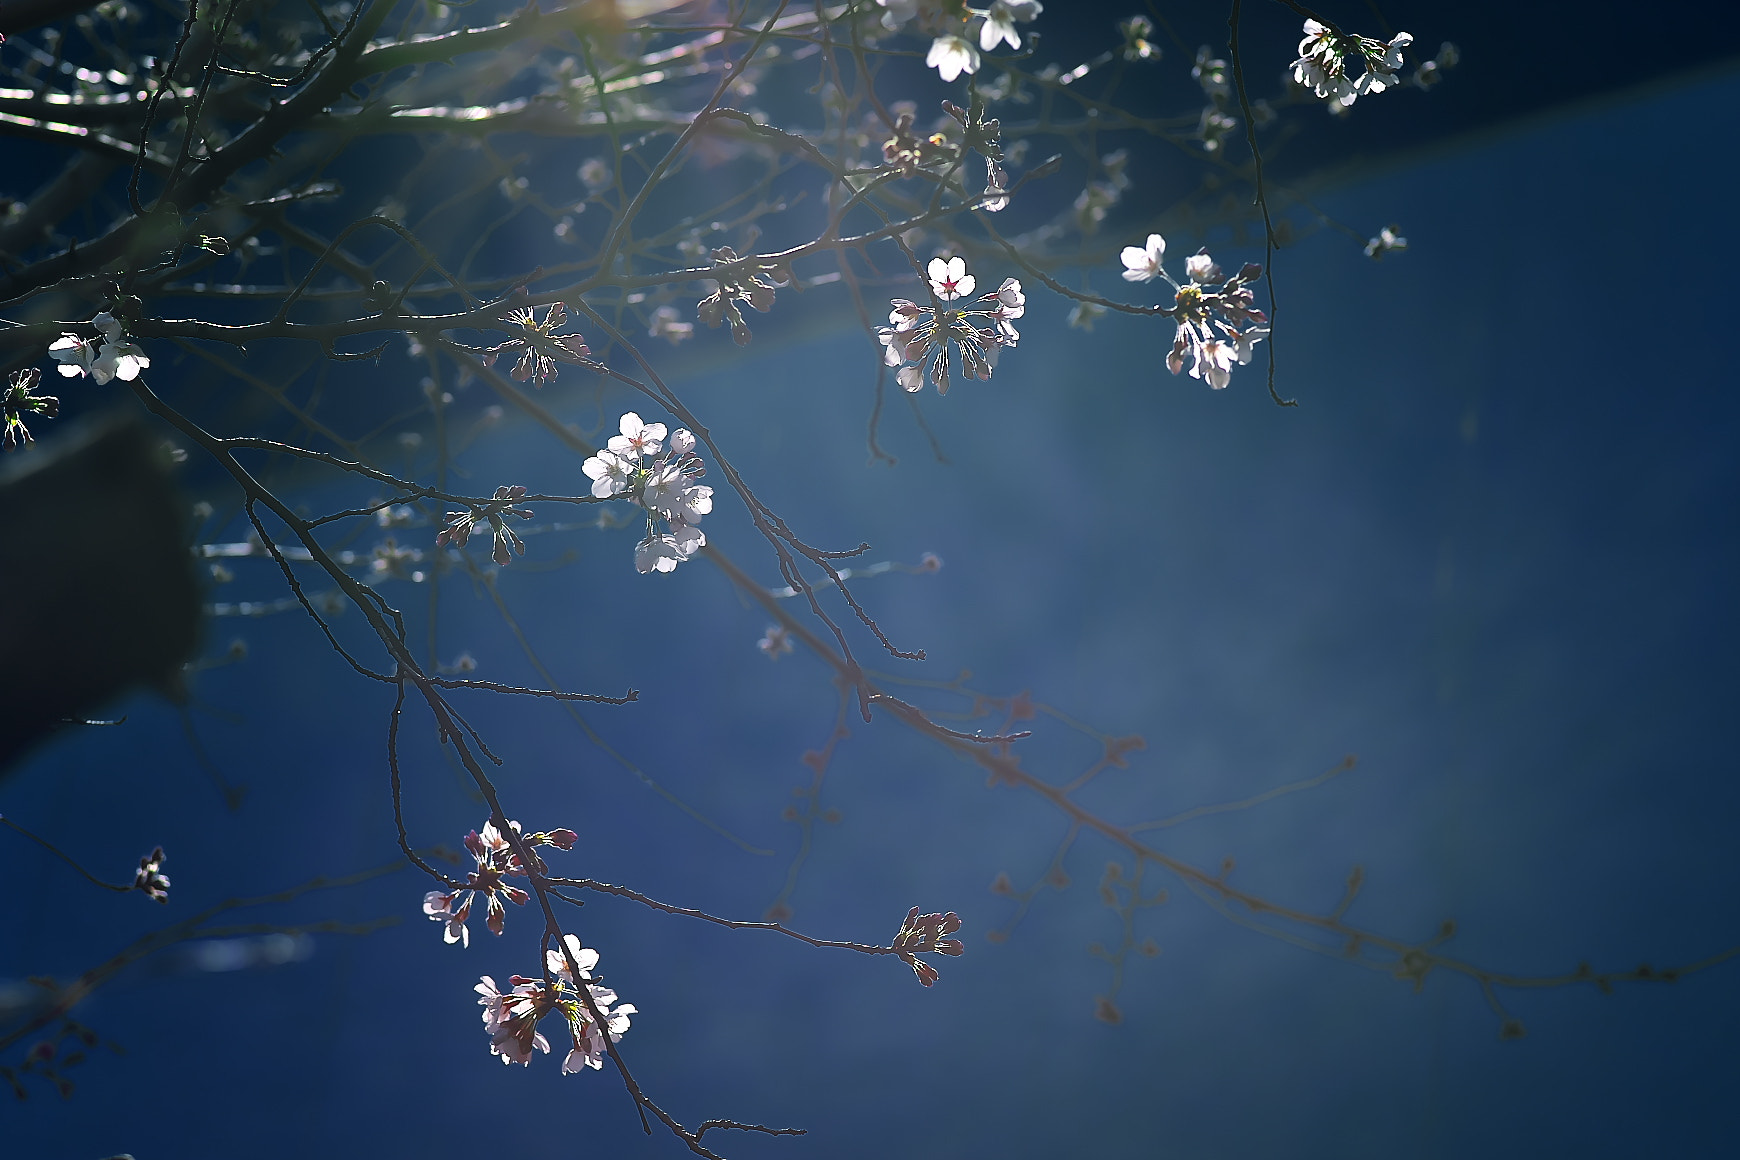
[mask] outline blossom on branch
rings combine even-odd
[[[961,929],[962,922],[955,912],[920,915],[916,906],[909,911],[900,928],[892,945],[898,956],[912,968],[923,986],[931,987],[939,977],[938,971],[929,963],[916,957],[920,953],[937,953],[950,956],[960,956],[964,951],[963,941],[950,937]]]
[[[95,316],[90,323],[101,332],[101,341],[66,332],[47,349],[60,362],[59,373],[66,377],[81,377],[88,374],[99,384],[105,384],[112,379],[131,381],[137,378],[141,370],[150,367],[150,361],[125,334],[119,321],[106,312]]]
[[[607,1052],[605,1034],[613,1044],[630,1028],[630,1015],[638,1013],[634,1005],[619,1003],[616,991],[590,981],[599,957],[596,950],[583,947],[575,935],[564,934],[561,949],[553,948],[546,953],[546,979],[511,976],[509,990],[503,991],[490,976],[483,976],[474,988],[484,1009],[481,1018],[491,1039],[491,1053],[500,1057],[504,1064],[519,1063],[529,1065],[534,1051],[550,1052],[549,1042],[536,1028],[545,1015],[559,1013],[567,1023],[572,1047],[563,1060],[562,1074],[571,1074],[587,1068],[600,1069]],[[582,985],[591,1001],[590,1008],[580,994]],[[602,1027],[593,1016],[594,1009],[603,1020]]]
[[[638,573],[670,572],[705,545],[706,538],[696,525],[712,510],[713,488],[694,482],[705,474],[704,464],[694,452],[697,442],[692,433],[681,427],[668,435],[664,423],[645,423],[637,413],[627,411],[619,420],[619,435],[611,437],[606,447],[582,463],[582,470],[592,482],[592,494],[599,498],[624,497],[647,511],[646,536],[636,547],[634,561]]]
[[[922,389],[926,369],[939,394],[947,394],[950,378],[951,340],[958,351],[964,373],[970,378],[989,380],[1001,350],[1017,346],[1020,334],[1012,323],[1024,314],[1025,297],[1018,279],[1006,278],[996,291],[979,296],[977,307],[959,309],[945,305],[972,295],[977,283],[960,258],[938,257],[930,261],[927,272],[933,305],[926,307],[904,299],[891,300],[890,326],[877,329],[887,366],[897,368],[896,381],[909,393]],[[990,329],[981,329],[974,320],[990,322]]]
[[[505,910],[502,899],[524,906],[530,896],[526,891],[507,884],[504,879],[509,876],[526,877],[527,870],[501,831],[490,820],[480,830],[468,833],[463,842],[476,863],[465,884],[457,890],[427,892],[423,904],[424,913],[433,921],[445,923],[444,942],[469,946],[468,918],[475,896],[484,895],[487,912],[486,925],[497,937],[503,933]],[[563,850],[570,850],[577,839],[575,832],[566,828],[523,836],[522,841],[527,847],[550,845]],[[516,835],[520,833],[520,824],[510,820],[509,825]],[[544,869],[540,860],[534,869],[541,873]]]
[[[1260,264],[1247,264],[1229,280],[1205,249],[1185,259],[1187,282],[1180,284],[1164,269],[1165,240],[1160,234],[1150,234],[1143,247],[1127,246],[1119,254],[1125,280],[1144,283],[1159,277],[1168,283],[1176,294],[1172,308],[1162,311],[1176,322],[1175,340],[1165,362],[1172,374],[1181,373],[1188,364],[1190,375],[1206,382],[1216,390],[1229,385],[1232,366],[1250,363],[1256,343],[1268,336],[1267,316],[1256,307],[1250,284],[1263,274]]]
[[[148,855],[142,857],[131,889],[140,891],[160,903],[167,903],[170,884],[169,878],[162,874],[161,869],[166,857],[162,847],[158,846]]]
[[[524,335],[483,350],[481,361],[490,367],[502,353],[518,350],[521,354],[510,376],[517,381],[529,381],[538,389],[558,373],[557,361],[595,366],[588,358],[590,352],[581,334],[558,334],[566,321],[566,308],[560,301],[548,305],[542,320],[538,319],[534,308],[512,309],[502,321],[518,325]]]
[[[1402,50],[1413,42],[1411,34],[1402,31],[1386,42],[1358,36],[1339,34],[1315,19],[1305,19],[1303,26],[1304,36],[1297,47],[1301,56],[1292,64],[1292,76],[1296,83],[1311,90],[1320,98],[1345,108],[1352,106],[1359,96],[1378,93],[1400,84],[1395,72],[1403,65]],[[1362,72],[1356,79],[1349,75],[1348,66],[1353,59],[1362,63]]]

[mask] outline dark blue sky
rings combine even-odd
[[[899,466],[866,466],[863,436],[875,350],[855,333],[778,341],[777,312],[747,353],[706,331],[717,369],[681,388],[768,501],[814,542],[876,544],[872,559],[944,558],[940,574],[873,578],[856,590],[898,643],[930,650],[920,675],[1033,695],[1102,730],[1143,733],[1149,748],[1086,800],[1127,822],[1251,795],[1360,755],[1359,770],[1320,789],[1160,832],[1163,849],[1204,866],[1235,855],[1237,880],[1285,904],[1326,909],[1356,862],[1368,881],[1352,919],[1412,939],[1455,917],[1465,958],[1518,973],[1687,963],[1740,942],[1732,836],[1740,810],[1725,708],[1735,700],[1735,448],[1740,407],[1721,336],[1731,303],[1730,151],[1740,83],[1731,77],[1526,129],[1320,195],[1320,205],[1364,233],[1397,221],[1411,249],[1378,265],[1329,231],[1280,255],[1280,386],[1302,406],[1276,409],[1249,367],[1222,393],[1164,373],[1165,334],[1126,319],[1072,332],[1042,292],[995,380],[923,400],[951,463],[936,464],[899,405],[883,434]],[[1068,861],[1075,885],[1041,897],[1007,945],[982,940],[1010,911],[985,888],[999,870],[1026,884],[1044,873],[1063,820],[883,720],[844,742],[825,791],[845,820],[824,830],[794,898],[795,925],[817,936],[886,941],[910,905],[961,912],[970,950],[925,991],[901,965],[706,928],[602,899],[578,917],[613,987],[641,1009],[623,1049],[652,1095],[687,1122],[720,1115],[811,1129],[804,1140],[722,1139],[730,1156],[1462,1157],[1711,1155],[1735,1135],[1736,964],[1668,986],[1505,994],[1529,1036],[1507,1044],[1475,986],[1435,975],[1423,990],[1251,933],[1171,885],[1174,901],[1142,918],[1162,956],[1132,963],[1116,1029],[1091,1018],[1108,974],[1085,948],[1118,932],[1093,890],[1110,850],[1083,839]],[[536,968],[534,922],[512,913],[506,937],[447,948],[416,908],[425,885],[408,874],[260,914],[259,921],[405,919],[366,939],[317,935],[304,961],[228,974],[146,964],[101,993],[80,1016],[130,1053],[83,1064],[71,1102],[44,1093],[1,1112],[6,1156],[170,1158],[374,1154],[679,1155],[669,1137],[641,1138],[629,1100],[609,1075],[559,1076],[552,1058],[509,1071],[488,1056],[470,984]],[[636,706],[588,713],[600,732],[693,805],[776,855],[747,856],[648,793],[546,704],[467,702],[500,754],[503,798],[529,828],[571,825],[582,844],[553,864],[736,916],[757,917],[780,886],[796,834],[776,819],[833,719],[824,671],[800,656],[770,666],[753,648],[765,622],[704,565],[638,578],[621,532],[533,540],[528,563],[577,550],[568,567],[510,569],[501,586],[567,685],[643,692]],[[300,617],[220,624],[250,641],[250,659],[198,679],[193,721],[216,760],[250,795],[229,815],[191,757],[175,712],[140,699],[124,727],[64,738],[0,786],[0,808],[111,872],[161,841],[176,885],[169,908],[95,893],[15,839],[6,847],[13,908],[0,975],[72,974],[206,901],[384,863],[395,856],[383,758],[388,695],[352,677]],[[405,760],[414,840],[453,842],[484,817],[413,713]],[[578,464],[529,426],[473,460],[479,483],[579,488]],[[491,678],[530,679],[490,606],[451,584],[443,651],[469,650]],[[728,501],[706,527],[738,561],[773,581],[765,555]],[[1026,765],[1064,779],[1092,754],[1052,726]],[[276,595],[268,565],[255,564],[224,595]],[[592,401],[555,393],[564,416],[596,424]]]

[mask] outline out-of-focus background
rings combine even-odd
[[[705,330],[679,390],[768,502],[813,543],[875,545],[865,561],[943,559],[940,572],[873,576],[853,589],[898,645],[927,649],[928,662],[869,661],[885,672],[1033,698],[1107,734],[1141,733],[1148,746],[1083,797],[1106,816],[1132,823],[1253,796],[1359,756],[1358,769],[1314,789],[1158,831],[1155,844],[1288,906],[1329,909],[1356,863],[1367,875],[1352,921],[1413,940],[1453,917],[1457,955],[1517,975],[1686,965],[1740,943],[1732,835],[1740,814],[1726,707],[1734,698],[1738,398],[1727,351],[1736,76],[1682,71],[1677,79],[1575,105],[1518,97],[1529,117],[1469,112],[1425,152],[1315,177],[1312,202],[1363,233],[1397,223],[1409,249],[1375,263],[1336,230],[1313,231],[1277,256],[1279,388],[1301,405],[1277,409],[1251,366],[1222,393],[1164,371],[1169,334],[1131,318],[1071,330],[1062,304],[1032,287],[1021,344],[986,382],[923,401],[943,462],[898,399],[880,429],[896,466],[866,462],[876,346],[848,325],[781,332],[773,314],[745,353]],[[1094,889],[1113,850],[1084,836],[1064,859],[1073,885],[1043,892],[1003,945],[984,940],[1013,910],[986,888],[1000,871],[1024,887],[1045,875],[1066,820],[888,721],[849,721],[822,790],[841,821],[821,826],[790,901],[794,926],[819,937],[887,941],[910,905],[961,913],[969,949],[926,991],[901,964],[723,930],[597,897],[574,919],[613,987],[640,1009],[621,1048],[652,1096],[688,1123],[715,1116],[808,1129],[801,1139],[708,1135],[729,1156],[1462,1157],[1714,1155],[1735,1135],[1736,962],[1666,984],[1502,992],[1527,1036],[1506,1042],[1477,986],[1439,972],[1412,986],[1241,928],[1182,889],[1139,920],[1162,954],[1130,961],[1114,1027],[1092,1017],[1111,972],[1088,948],[1120,937]],[[673,1155],[668,1135],[646,1136],[611,1073],[560,1077],[556,1057],[509,1069],[489,1055],[471,985],[537,969],[536,920],[526,911],[454,948],[418,913],[425,882],[406,871],[236,921],[403,920],[376,933],[187,943],[132,967],[77,1012],[128,1054],[92,1053],[66,1102],[42,1088],[0,1113],[6,1156],[179,1158],[351,1154]],[[799,837],[779,816],[834,724],[828,673],[802,653],[771,663],[755,648],[767,620],[706,565],[636,577],[630,530],[539,536],[498,581],[503,598],[559,681],[592,692],[641,691],[632,707],[582,709],[591,728],[659,784],[766,854],[747,853],[659,798],[551,704],[468,696],[463,707],[505,763],[496,774],[508,811],[531,829],[571,826],[581,842],[550,864],[733,917],[758,918],[784,883]],[[184,708],[142,695],[109,708],[125,725],[63,733],[0,783],[0,808],[116,879],[115,851],[169,850],[170,905],[98,895],[15,835],[2,836],[12,912],[0,940],[0,1020],[34,1002],[25,974],[71,978],[156,926],[215,901],[387,863],[396,856],[384,758],[390,691],[358,680],[300,614],[211,621],[204,656],[245,639],[245,659],[191,674]],[[1459,86],[1487,100],[1576,54],[1456,11],[1464,70],[1406,114],[1430,119]],[[487,816],[414,711],[403,734],[412,841],[453,845]],[[443,659],[468,653],[491,680],[537,680],[488,596],[449,576],[438,611]],[[464,460],[477,485],[579,491],[578,463],[541,430],[510,422]],[[1098,743],[1043,716],[1024,766],[1063,782],[1095,760]],[[719,503],[708,537],[772,586],[778,575],[734,503]],[[562,417],[596,430],[635,403],[587,389],[549,395]],[[271,562],[241,559],[213,602],[280,596]],[[1638,36],[1615,18],[1587,70],[1623,71]],[[1691,62],[1713,39],[1688,30],[1659,54]],[[241,539],[219,493],[206,540]],[[382,591],[420,615],[428,588],[404,581]],[[1210,236],[1226,266],[1262,255]],[[311,510],[347,501],[308,482]],[[230,812],[216,778],[246,791]]]

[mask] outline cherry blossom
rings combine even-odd
[[[1173,345],[1165,360],[1170,373],[1180,374],[1188,367],[1191,376],[1207,382],[1213,389],[1223,389],[1229,384],[1232,365],[1250,363],[1254,346],[1269,334],[1266,315],[1256,307],[1250,284],[1262,275],[1262,267],[1248,263],[1229,279],[1205,249],[1185,259],[1188,281],[1180,285],[1163,267],[1165,240],[1153,233],[1144,247],[1126,246],[1121,253],[1124,279],[1137,283],[1162,278],[1174,290],[1174,303],[1166,312],[1176,325]],[[1087,312],[1082,309],[1081,320],[1086,322]],[[1072,324],[1081,324],[1072,314]]]
[[[1399,84],[1396,72],[1404,64],[1402,50],[1413,42],[1411,34],[1400,31],[1387,42],[1364,37],[1338,34],[1317,20],[1306,19],[1303,25],[1304,37],[1298,44],[1299,57],[1291,66],[1295,83],[1310,89],[1320,98],[1344,108],[1351,107],[1359,96],[1378,93]],[[1351,58],[1357,58],[1364,68],[1357,80],[1349,76],[1348,65]]]
[[[926,59],[926,65],[936,69],[941,79],[951,83],[964,73],[971,74],[978,70],[980,63],[979,51],[963,38],[955,34],[936,37],[929,50]]]
[[[972,294],[977,284],[961,259],[938,257],[930,262],[927,270],[930,287],[938,303],[926,307],[904,299],[891,300],[890,326],[878,328],[878,338],[884,349],[884,364],[896,369],[896,382],[909,393],[921,390],[927,371],[939,394],[947,394],[955,350],[967,378],[988,380],[1003,348],[1015,348],[1020,337],[1012,321],[1024,315],[1025,297],[1017,280],[1008,278],[993,292],[979,296],[977,305],[963,309],[936,304],[957,301]],[[990,329],[980,329],[975,320],[990,322]]]
[[[572,1074],[587,1068],[600,1069],[607,1052],[605,1034],[613,1044],[630,1028],[630,1016],[639,1012],[634,1005],[621,1003],[615,990],[590,981],[599,957],[595,949],[583,947],[575,935],[564,934],[561,947],[547,950],[545,962],[548,973],[545,980],[512,975],[509,990],[503,991],[491,976],[483,976],[473,989],[478,995],[485,1027],[491,1038],[491,1052],[507,1063],[529,1064],[534,1051],[550,1052],[549,1042],[536,1028],[545,1015],[559,1013],[568,1026],[572,1047],[563,1060],[562,1074]],[[580,993],[582,985],[591,1001],[590,1009]],[[594,1018],[593,1009],[603,1020],[602,1029]]]
[[[1020,50],[1021,38],[1015,27],[1016,22],[1031,22],[1041,13],[1042,5],[1034,0],[994,0],[990,8],[983,13],[983,23],[980,30],[979,46],[985,53],[994,50],[1000,42],[1006,42],[1011,49]]]
[[[1148,282],[1161,275],[1166,243],[1162,235],[1155,233],[1148,235],[1145,247],[1127,246],[1121,251],[1120,258],[1125,268],[1122,275],[1125,280],[1133,282]]]
[[[637,413],[627,412],[620,417],[619,432],[605,448],[583,462],[582,471],[593,481],[592,494],[599,498],[624,497],[647,512],[646,533],[634,552],[634,564],[639,573],[669,572],[705,546],[706,538],[696,525],[713,509],[713,488],[696,482],[706,471],[695,451],[698,442],[692,432],[681,428],[668,433],[664,423],[646,423]]]
[[[526,891],[507,884],[505,878],[511,876],[526,877],[526,868],[503,833],[489,820],[481,829],[467,834],[463,842],[477,864],[462,887],[449,891],[430,891],[424,896],[423,911],[431,920],[445,923],[443,938],[447,944],[459,943],[463,948],[469,944],[468,919],[476,895],[484,895],[487,914],[486,925],[497,937],[503,933],[505,910],[502,899],[524,906],[530,896]],[[570,850],[578,838],[574,831],[565,828],[522,836],[523,845],[533,848],[548,845],[564,850]],[[516,835],[521,833],[520,823],[510,820],[509,825]],[[544,866],[534,852],[535,870],[542,873]]]
[[[150,367],[150,361],[126,336],[120,323],[109,313],[100,313],[93,318],[91,324],[101,332],[101,343],[68,332],[49,346],[49,352],[59,363],[58,372],[65,377],[81,377],[88,374],[99,384],[105,384],[111,380],[134,381],[142,370]]]
[[[932,292],[945,301],[952,301],[971,295],[976,285],[974,277],[966,272],[964,260],[958,256],[946,259],[939,256],[931,260],[927,269]]]

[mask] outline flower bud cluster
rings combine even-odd
[[[59,402],[57,397],[32,394],[40,384],[41,372],[38,368],[30,367],[12,372],[8,384],[0,393],[0,450],[10,451],[34,440],[24,421],[24,415],[40,415],[46,418],[54,418],[58,416]]]
[[[965,951],[962,940],[950,937],[961,929],[963,923],[955,912],[920,915],[916,906],[909,911],[892,944],[897,955],[912,968],[923,986],[931,987],[940,975],[934,966],[916,957],[920,953],[937,953],[950,956],[959,956]]]
[[[989,380],[1002,349],[1016,347],[1020,336],[1012,322],[1024,314],[1025,298],[1018,280],[1006,278],[997,291],[979,296],[977,307],[963,309],[945,305],[971,296],[977,284],[960,257],[946,258],[934,257],[927,269],[933,304],[926,307],[904,299],[891,300],[890,326],[877,328],[886,366],[898,368],[895,379],[908,392],[920,391],[927,371],[939,394],[947,394],[950,382],[950,342],[958,349],[962,370],[969,379]],[[991,325],[983,330],[974,322],[980,318]]]
[[[1248,263],[1229,279],[1204,249],[1186,259],[1187,281],[1181,285],[1163,267],[1166,242],[1160,234],[1150,234],[1144,247],[1126,246],[1121,253],[1124,280],[1141,283],[1162,277],[1176,292],[1173,307],[1167,312],[1177,324],[1174,343],[1165,361],[1170,372],[1176,375],[1189,365],[1191,376],[1204,380],[1215,390],[1228,386],[1232,364],[1249,364],[1255,344],[1269,335],[1266,314],[1255,306],[1254,294],[1249,285],[1262,275],[1261,264]]]
[[[138,890],[159,903],[167,903],[170,879],[161,872],[166,856],[161,846],[157,846],[149,855],[142,857],[131,889]]]
[[[491,1039],[491,1053],[500,1057],[505,1065],[515,1063],[529,1066],[534,1051],[549,1052],[549,1043],[536,1027],[548,1014],[559,1013],[568,1025],[572,1046],[563,1063],[562,1074],[571,1074],[586,1068],[601,1069],[607,1052],[604,1036],[607,1032],[611,1043],[619,1041],[630,1025],[629,1015],[637,1013],[635,1005],[619,1003],[615,991],[590,981],[599,957],[597,950],[582,947],[576,935],[564,934],[565,951],[553,948],[546,952],[547,975],[542,979],[511,975],[507,992],[501,990],[491,976],[482,976],[474,989],[483,1008],[482,1019]],[[583,985],[605,1025],[601,1028],[579,992]],[[578,970],[578,980],[569,965],[569,956]]]
[[[491,366],[502,353],[518,350],[521,354],[510,376],[517,381],[529,381],[538,389],[557,375],[558,361],[590,365],[589,350],[581,334],[557,334],[566,321],[566,308],[560,301],[549,305],[542,320],[537,319],[535,308],[513,309],[502,321],[520,326],[523,335],[484,350],[481,357],[485,366]]]
[[[755,270],[746,277],[734,276],[717,278],[715,291],[697,303],[697,318],[714,330],[723,322],[729,322],[734,342],[740,346],[749,344],[753,336],[738,307],[737,302],[746,302],[760,313],[768,313],[774,304],[777,285],[791,283],[790,271],[772,265]],[[724,246],[713,250],[711,254],[715,267],[733,264],[742,260],[730,246]]]
[[[525,866],[506,838],[491,821],[485,823],[481,830],[468,833],[463,842],[476,863],[463,886],[456,890],[427,892],[423,904],[423,911],[430,920],[444,923],[443,942],[469,946],[468,918],[475,896],[483,895],[487,910],[486,925],[497,937],[503,933],[505,913],[503,899],[523,906],[530,897],[528,893],[505,882],[508,876],[526,877]],[[577,833],[566,828],[523,836],[522,841],[528,847],[550,845],[563,850],[570,850],[577,840]],[[519,822],[509,821],[513,833],[520,834]],[[540,859],[533,868],[541,874],[545,868]]]
[[[584,462],[581,469],[593,481],[591,495],[600,498],[625,498],[647,511],[646,538],[635,548],[635,565],[638,573],[670,572],[706,544],[705,536],[696,525],[712,510],[713,488],[693,482],[705,474],[705,466],[693,450],[698,443],[692,433],[681,427],[668,436],[664,423],[645,424],[637,413],[629,412],[620,416],[619,435],[611,437],[606,448]]]
[[[1297,48],[1301,56],[1292,64],[1292,75],[1296,83],[1313,91],[1316,96],[1345,108],[1351,106],[1362,95],[1378,93],[1399,84],[1396,72],[1403,64],[1402,50],[1414,41],[1410,33],[1400,32],[1386,42],[1363,37],[1337,33],[1316,20],[1306,19],[1303,25],[1304,37]],[[1348,66],[1355,59],[1361,63],[1363,70],[1357,78],[1349,77]]]
[[[119,321],[106,312],[95,316],[90,323],[100,332],[100,339],[87,339],[72,333],[65,333],[48,348],[50,354],[60,362],[59,373],[65,377],[81,377],[88,374],[100,385],[117,378],[127,382],[136,379],[141,370],[150,367],[150,361],[125,334]]]
[[[513,506],[528,493],[524,485],[499,486],[494,493],[494,501],[484,507],[446,513],[445,528],[436,535],[436,545],[464,548],[479,521],[488,523],[495,541],[492,557],[498,565],[507,566],[513,554],[524,554],[524,541],[506,524],[505,517],[514,516],[524,520],[532,518],[532,511]]]

